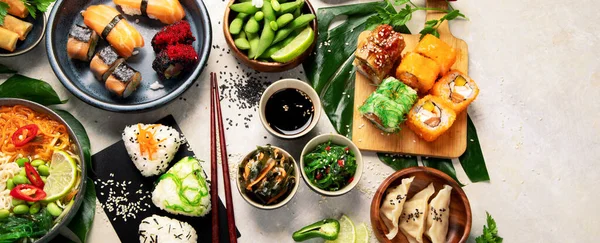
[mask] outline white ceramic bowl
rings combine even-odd
[[[361,153],[357,146],[353,142],[347,138],[341,135],[331,133],[333,134],[323,134],[316,137],[311,140],[307,143],[302,151],[300,161],[300,169],[303,177],[306,183],[313,190],[322,195],[327,196],[339,196],[344,194],[350,191],[357,185],[361,178],[363,170],[363,165],[364,165]],[[333,144],[345,146],[348,146],[350,150],[355,154],[357,168],[352,182],[341,189],[337,191],[327,191],[319,188],[312,184],[306,174],[304,168],[304,156],[311,152],[315,149],[317,145],[330,141],[331,140]]]
[[[306,82],[295,79],[282,79],[270,85],[264,92],[261,97],[259,105],[259,114],[261,122],[267,131],[276,136],[280,138],[287,139],[292,139],[301,137],[305,135],[311,131],[317,124],[320,118],[322,108],[321,103],[319,96],[313,88],[308,84]],[[281,90],[290,88],[297,89],[307,94],[313,103],[314,109],[313,119],[307,128],[303,131],[297,134],[291,135],[287,135],[277,132],[271,128],[266,120],[265,114],[266,104],[269,98],[275,93]]]
[[[236,181],[238,190],[244,200],[248,203],[257,208],[261,209],[270,210],[279,208],[286,204],[293,198],[297,191],[300,181],[299,177],[300,171],[298,163],[295,160],[288,152],[278,147],[270,145],[273,148],[279,149],[285,156],[289,157],[294,164],[295,178],[295,184],[287,197],[279,203],[271,205],[264,205],[260,203],[254,201],[246,195],[245,190],[241,187],[240,178],[239,166],[244,161],[250,158],[256,150],[249,152],[238,164],[238,169],[236,177]]]

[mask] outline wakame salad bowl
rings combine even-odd
[[[68,210],[62,217],[59,222],[54,224],[47,234],[46,234],[35,241],[40,243],[49,242],[59,234],[60,228],[65,227],[68,225],[78,212],[83,202],[86,193],[87,183],[86,177],[88,169],[84,160],[85,156],[81,146],[81,142],[75,131],[64,118],[58,115],[58,113],[40,104],[27,100],[15,98],[0,98],[0,106],[12,106],[19,105],[24,106],[38,113],[46,115],[53,120],[65,126],[70,139],[73,145],[71,149],[75,155],[79,157],[78,169],[82,172],[76,182],[78,185],[78,191],[73,200],[72,206],[68,206],[63,210]]]

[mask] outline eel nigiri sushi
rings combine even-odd
[[[185,157],[175,164],[164,174],[160,176],[152,193],[152,202],[158,207],[172,214],[178,214],[196,217],[200,217],[205,215],[211,211],[211,199],[205,173],[199,161],[191,157]]]
[[[436,96],[428,95],[419,100],[410,111],[408,117],[407,126],[420,137],[429,142],[434,141],[451,127],[456,118],[456,114],[455,113],[442,98]]]
[[[94,75],[97,80],[102,81],[106,81],[109,75],[113,73],[114,69],[122,62],[124,62],[124,59],[119,57],[112,47],[107,46],[95,54],[90,63],[90,69]]]
[[[172,24],[178,21],[183,19],[185,16],[185,12],[182,6],[178,0],[112,0],[116,5],[120,6],[124,13],[128,15],[140,15],[147,16],[152,19],[157,19],[165,24]]]
[[[98,39],[98,35],[88,27],[78,25],[74,25],[69,32],[69,36],[67,44],[67,53],[70,58],[85,61],[89,61],[94,54],[96,47]]]
[[[196,40],[191,31],[191,26],[187,21],[183,20],[167,26],[163,27],[152,39],[151,44],[155,52],[159,53],[168,46],[178,44],[185,44],[190,45]]]
[[[92,5],[85,10],[82,14],[85,24],[92,29],[103,38],[106,39],[121,57],[128,58],[133,54],[135,49],[144,46],[144,40],[141,34],[125,20],[117,10],[111,7],[104,5]]]
[[[196,243],[198,237],[194,228],[189,224],[187,222],[181,221],[167,217],[157,215],[153,215],[144,219],[143,219],[139,226],[139,230],[138,232],[140,243],[156,243],[160,242],[181,243]]]
[[[140,124],[126,126],[122,134],[122,138],[127,151],[131,159],[142,175],[147,177],[161,174],[165,172],[169,164],[180,147],[181,141],[179,132],[171,127],[159,124]]]
[[[457,70],[453,70],[445,75],[436,83],[431,91],[431,94],[439,97],[445,100],[450,107],[458,114],[467,109],[471,102],[475,100],[479,92],[478,86],[471,78]]]
[[[134,92],[141,83],[141,74],[137,71],[124,62],[119,62],[116,66],[105,81],[105,87],[110,91],[120,97],[126,98]]]
[[[385,24],[377,26],[373,31],[364,31],[359,35],[358,40],[357,49],[355,53],[355,60],[353,64],[357,67],[357,70],[371,80],[373,83],[378,84],[386,77],[397,61],[397,60],[401,58],[401,54],[406,45],[401,34],[394,31],[391,26]]]

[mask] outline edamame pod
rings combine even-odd
[[[278,12],[279,10],[280,12],[281,7],[279,2],[277,1],[279,0],[271,0],[271,5],[273,10]]]
[[[0,219],[4,219],[9,217],[10,216],[10,212],[6,209],[2,209],[1,211],[0,209]]]
[[[247,1],[249,2],[244,2],[233,4],[230,7],[231,10],[236,12],[250,14],[255,14],[259,9],[253,6],[251,1]]]
[[[6,189],[11,190],[13,189],[15,185],[12,179],[8,179],[6,183]]]
[[[305,26],[316,17],[312,14],[304,14],[295,19],[284,28],[279,30],[276,34],[275,39],[272,43],[276,43],[283,40],[291,34],[294,30]]]
[[[39,165],[37,169],[38,173],[42,176],[48,176],[50,174],[49,171],[49,167],[45,165]]]
[[[277,22],[275,21],[271,21],[269,24],[271,29],[274,31],[277,31],[279,27],[278,26]]]
[[[265,22],[260,38],[256,53],[253,57],[254,57],[254,59],[258,58],[273,42],[275,34],[274,32],[266,21]],[[267,2],[265,2],[266,6]]]
[[[13,198],[12,203],[13,206],[22,205],[20,204],[25,204],[26,202],[26,201],[18,199]]]
[[[261,21],[264,17],[264,13],[261,11],[259,11],[255,13],[254,17],[256,21]]]
[[[33,215],[34,214],[38,213],[40,211],[41,207],[40,203],[38,202],[35,203],[29,207],[29,214]]]
[[[293,12],[301,6],[304,2],[303,0],[298,0],[298,1],[283,3],[284,4],[280,4],[280,8],[279,12],[280,14],[291,13]]]
[[[15,175],[12,179],[14,184],[17,185],[24,184],[28,184],[28,180],[25,176],[21,175]]]
[[[276,21],[278,25],[279,28],[282,28],[294,19],[294,16],[291,14],[289,12],[278,17]]]
[[[234,43],[238,49],[242,50],[246,50],[250,49],[250,45],[247,39],[246,40],[246,36],[245,32],[241,32],[239,36],[235,39]]]
[[[293,13],[293,14],[295,18],[299,17],[302,13],[302,10],[304,6],[304,1],[301,1],[301,2],[298,7]]]
[[[57,206],[55,202],[50,202],[52,203],[48,203],[47,208],[48,211],[52,216],[57,217],[61,214],[63,210],[59,207]]]
[[[239,13],[234,20],[230,23],[229,30],[231,34],[235,35],[239,34],[243,26],[244,20],[249,15],[244,13]]]
[[[268,22],[275,20],[276,20],[276,16],[274,11],[269,1],[264,1],[262,9],[263,14],[264,12],[264,17],[267,21]]]
[[[255,33],[246,33],[248,39],[249,45],[250,43],[250,48],[248,51],[248,57],[249,59],[253,59],[256,54],[259,42],[259,38],[257,34]]]
[[[14,214],[20,215],[21,214],[25,214],[29,212],[29,207],[25,204],[22,204],[15,206],[12,210]]]
[[[245,26],[245,32],[250,33],[256,33],[258,32],[260,28],[259,24],[254,18],[250,18],[247,22]]]
[[[19,166],[19,167],[23,167],[26,162],[29,162],[29,159],[27,158],[20,158],[15,161]]]
[[[37,160],[33,160],[31,163],[31,166],[36,167],[37,167],[41,165],[45,164],[45,161],[39,159],[35,159]]]

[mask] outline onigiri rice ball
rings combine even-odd
[[[154,215],[146,218],[140,223],[138,232],[140,243],[158,242],[181,243],[196,243],[198,238],[195,229],[188,223],[162,216]]]
[[[127,151],[131,159],[142,175],[147,177],[162,174],[166,169],[178,150],[182,142],[178,131],[171,127],[159,124],[141,124],[141,123],[125,127],[122,137]]]
[[[165,174],[161,175],[157,181],[156,186],[152,193],[152,202],[158,207],[170,213],[198,217],[206,215],[211,209],[211,199],[205,173],[199,161],[191,157],[185,157],[171,167]]]

